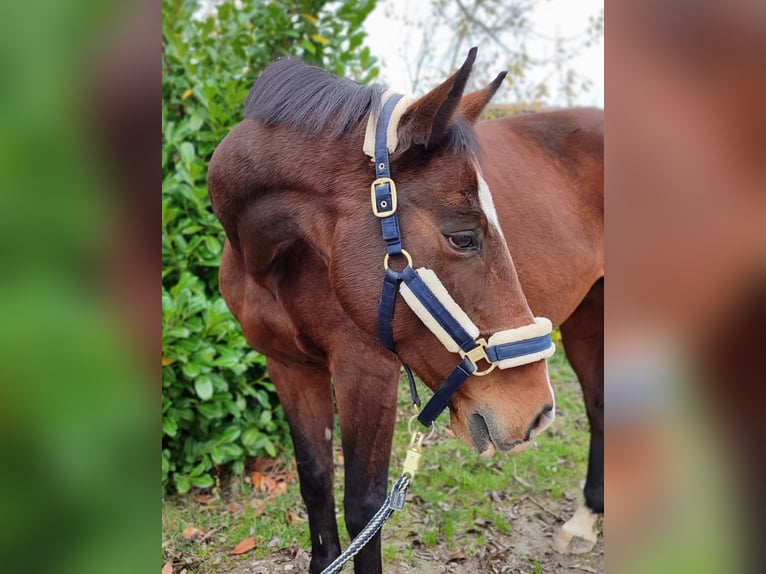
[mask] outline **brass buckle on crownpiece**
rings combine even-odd
[[[491,362],[486,352],[487,342],[483,337],[476,340],[477,346],[468,351],[459,350],[459,353],[462,358],[468,358],[475,368],[476,369],[472,374],[475,376],[484,376],[490,373],[496,368],[496,364]],[[491,366],[481,372],[478,367],[478,362],[483,360]]]
[[[381,178],[378,178],[371,183],[371,197],[372,209],[375,216],[379,218],[383,218],[393,215],[397,209],[397,193],[395,183],[391,178],[385,177]],[[389,185],[391,199],[390,200],[391,205],[385,205],[389,202],[385,200],[381,202],[380,209],[377,203],[376,192],[376,187],[388,183]]]

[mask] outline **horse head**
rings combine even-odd
[[[471,128],[504,79],[504,72],[481,91],[462,96],[476,54],[474,49],[459,71],[426,95],[408,105],[399,116],[390,164],[391,177],[396,183],[397,208],[402,237],[415,267],[421,265],[434,271],[451,297],[479,329],[480,336],[488,337],[497,331],[533,326],[534,319],[521,287],[486,183],[481,176],[479,150]],[[554,398],[544,358],[512,369],[497,369],[481,377],[470,377],[453,396],[449,404],[452,427],[457,436],[480,453],[491,455],[495,450],[520,451],[554,419]],[[369,333],[375,333],[375,310],[380,289],[381,261],[385,251],[378,226],[368,206],[356,201],[337,219],[330,271],[338,298],[355,321]],[[409,307],[398,304],[392,329],[396,351],[431,389],[436,390],[455,367],[455,357]],[[389,264],[400,270],[407,262],[401,258]],[[373,179],[373,166],[367,166],[367,182]]]

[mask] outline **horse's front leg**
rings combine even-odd
[[[392,356],[382,350],[365,353],[364,360],[346,355],[332,365],[335,383],[336,399],[341,428],[345,467],[345,519],[349,535],[353,538],[360,532],[380,507],[387,494],[388,472],[397,407],[397,392],[400,365]],[[355,574],[377,574],[382,572],[381,537],[379,532],[354,559]]]
[[[590,426],[590,444],[588,470],[584,491],[584,504],[577,509],[574,515],[560,530],[555,541],[556,548],[559,552],[580,553],[589,552],[597,542],[596,524],[598,517],[604,513],[604,336],[603,328],[604,310],[604,282],[602,277],[594,286],[572,315],[561,327],[562,337],[567,356],[581,384]]]
[[[333,492],[333,480],[334,470],[332,446],[332,431],[334,427],[334,409],[330,373],[324,369],[311,369],[268,359],[267,367],[271,378],[275,385],[289,424],[294,446],[302,496],[307,507],[312,548],[310,570],[312,574],[319,573],[340,554],[340,549]]]

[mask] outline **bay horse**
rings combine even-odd
[[[486,338],[531,331],[550,344],[550,326],[560,326],[565,350],[583,388],[591,429],[590,458],[583,505],[558,536],[560,549],[583,550],[594,544],[593,521],[603,510],[603,112],[589,109],[555,111],[477,122],[484,109],[502,83],[505,72],[483,89],[463,96],[477,51],[474,47],[459,71],[421,98],[399,98],[377,86],[362,86],[295,59],[277,59],[256,79],[245,105],[244,118],[217,147],[209,167],[209,190],[213,208],[227,235],[220,270],[220,290],[252,346],[264,355],[291,430],[303,499],[307,507],[312,549],[310,572],[320,572],[341,553],[333,492],[333,428],[337,408],[345,463],[345,519],[350,537],[356,536],[385,499],[402,359],[432,391],[457,372],[455,349],[470,367],[442,403],[448,406],[453,433],[481,455],[524,450],[555,417],[555,401],[546,363],[547,349],[505,369],[500,356],[489,360],[484,340],[481,359],[499,362],[501,368],[480,373],[464,351]],[[409,298],[404,305],[405,286],[390,296],[389,345],[378,338],[384,255],[388,276],[401,277],[394,267],[425,278],[427,270],[411,268],[412,259],[432,270],[428,291],[468,330],[475,329],[468,347],[450,349],[449,341]],[[380,533],[355,558],[355,573],[382,573]],[[407,250],[390,248],[393,235]],[[385,160],[377,161],[381,141]],[[388,125],[375,123],[386,113]]]

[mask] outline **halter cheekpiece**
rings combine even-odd
[[[469,377],[487,375],[496,368],[510,368],[546,359],[554,353],[555,346],[551,339],[552,325],[548,318],[537,317],[532,324],[496,332],[486,340],[480,337],[479,329],[449,294],[434,271],[425,268],[413,269],[411,256],[403,247],[398,215],[397,188],[391,177],[387,136],[388,128],[394,109],[403,96],[396,94],[385,101],[377,121],[374,144],[374,157],[376,177],[371,186],[372,212],[380,219],[382,233],[387,249],[384,261],[385,272],[378,312],[377,334],[382,343],[391,351],[395,351],[392,326],[396,297],[399,292],[407,304],[449,351],[458,354],[461,360],[416,417],[423,426],[429,427],[447,405],[452,396]],[[392,271],[388,260],[398,256],[405,258],[406,266],[401,272]],[[405,365],[413,392],[415,386],[408,369]],[[479,362],[487,363],[487,368],[479,369]]]

